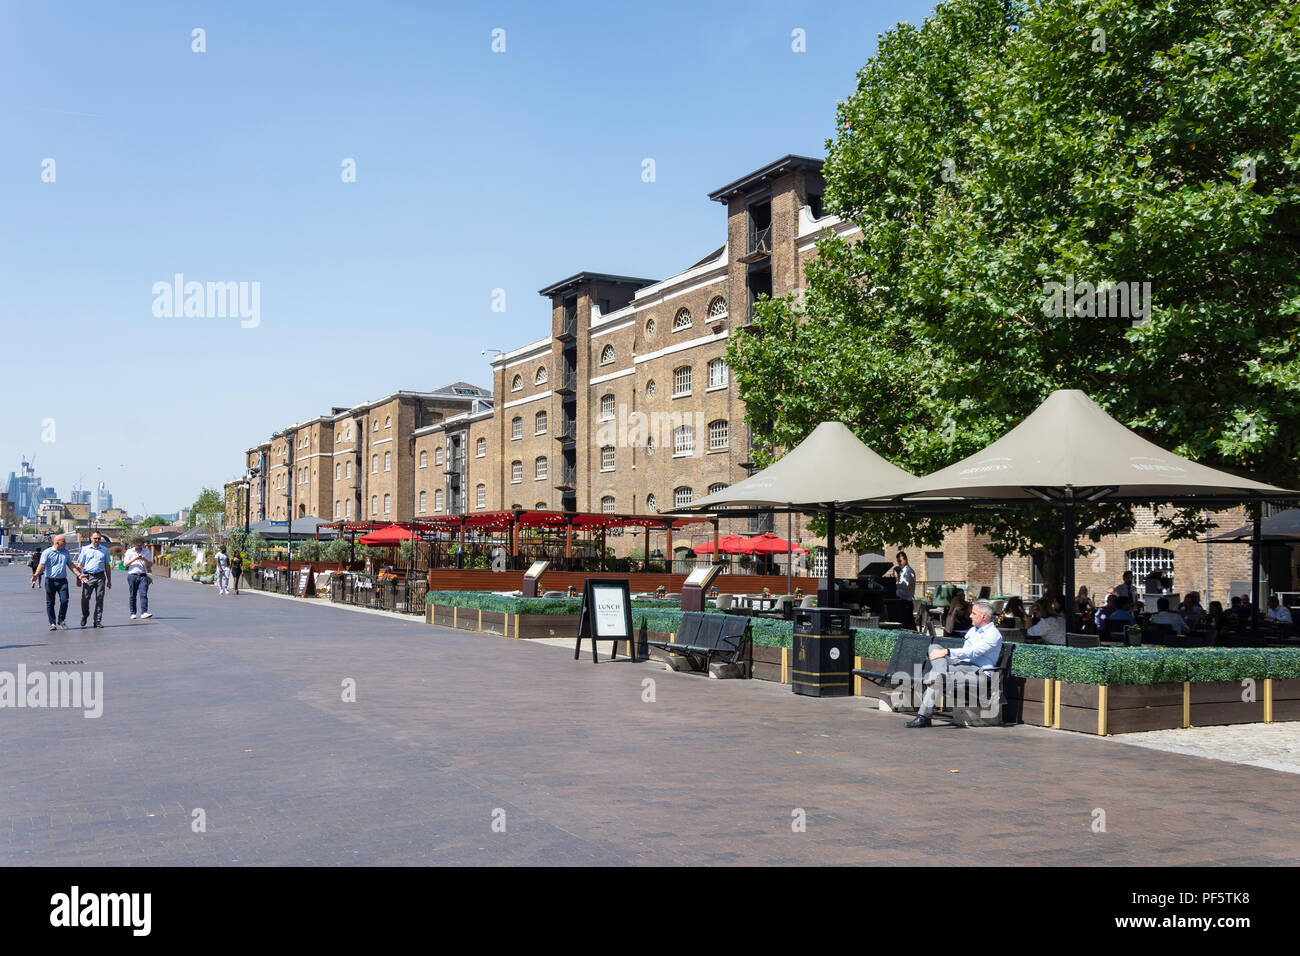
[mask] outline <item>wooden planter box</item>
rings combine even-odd
[[[1271,720],[1277,721],[1300,720],[1300,679],[1281,679],[1271,681],[1272,704],[1271,709]]]
[[[783,662],[783,648],[751,645],[752,663],[751,677],[755,679],[781,683],[789,678],[784,673]]]
[[[1119,685],[1107,687],[1059,682],[1055,683],[1056,692],[1056,726],[1061,729],[1101,735],[1163,729],[1174,729],[1184,726],[1184,685],[1173,683],[1142,685]]]
[[[442,605],[427,605],[426,623],[441,627],[495,634],[515,638],[576,638],[579,615],[512,615],[506,613]]]
[[[1196,682],[1188,685],[1189,701],[1189,722],[1191,726],[1204,726],[1260,722],[1265,719],[1265,688],[1263,680],[1257,680],[1255,690],[1255,700],[1249,703],[1242,700],[1244,689],[1241,681]]]
[[[1006,723],[1024,723],[1036,726],[1052,726],[1054,702],[1052,682],[1044,678],[1022,677],[1012,675],[1007,683],[1003,716]]]

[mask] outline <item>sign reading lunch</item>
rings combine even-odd
[[[632,637],[632,619],[629,581],[625,579],[589,579],[585,579],[574,655],[575,661],[579,656],[583,640],[591,640],[593,662],[598,661],[597,641],[602,640],[614,641],[610,659],[617,655],[617,641],[627,640],[629,657],[636,660],[636,652]]]
[[[601,637],[627,637],[629,632],[626,625],[626,592],[618,586],[610,587],[593,583],[596,634]]]

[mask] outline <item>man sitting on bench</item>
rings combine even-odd
[[[1000,656],[1003,635],[993,623],[994,611],[990,600],[978,599],[971,607],[971,627],[966,633],[962,647],[950,650],[935,644],[929,650],[930,671],[923,679],[926,687],[917,716],[905,725],[910,728],[931,726],[931,715],[935,709],[937,698],[936,684],[946,682],[950,674],[956,682],[976,678],[983,670],[996,667]]]

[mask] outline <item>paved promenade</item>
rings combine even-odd
[[[867,864],[1239,864],[1300,862],[1300,775],[1025,727],[908,731],[897,716],[868,711],[861,701],[802,699],[781,685],[671,674],[652,664],[574,662],[566,649],[427,627],[420,619],[400,620],[249,594],[220,598],[212,587],[159,579],[153,588],[155,619],[128,622],[124,581],[109,593],[104,629],[63,632],[47,631],[43,602],[22,569],[0,568],[0,669],[103,671],[103,715],[95,720],[69,709],[0,709],[0,865],[45,864]],[[342,700],[346,679],[355,680],[356,702]],[[653,679],[654,702],[643,701],[645,679]],[[207,830],[191,827],[201,807]]]

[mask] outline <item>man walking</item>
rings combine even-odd
[[[81,548],[74,565],[79,575],[82,586],[80,626],[84,628],[90,615],[90,602],[92,594],[95,598],[93,628],[102,628],[102,614],[106,589],[111,589],[111,562],[108,548],[102,545],[102,537],[97,531],[91,535],[91,543]]]
[[[33,585],[44,572],[47,613],[50,632],[60,628],[66,630],[65,620],[69,597],[67,574],[73,560],[66,548],[66,539],[64,535],[59,535],[54,538],[52,547],[45,549],[32,576]],[[56,593],[60,599],[56,623],[55,604]]]
[[[131,541],[131,545],[124,555],[124,562],[127,568],[128,577],[130,619],[135,620],[137,616],[137,596],[141,619],[151,618],[148,601],[149,575],[153,561],[151,551],[144,544],[143,539],[137,537]]]
[[[224,544],[219,549],[215,559],[216,563],[216,583],[220,595],[228,595],[230,575],[229,568],[229,558]]]
[[[909,728],[927,727],[931,725],[931,717],[937,702],[936,683],[948,681],[950,675],[957,680],[970,680],[984,670],[996,667],[1002,646],[1002,634],[993,623],[993,606],[988,600],[980,599],[971,608],[971,628],[966,632],[963,647],[950,649],[935,644],[931,645],[929,653],[930,671],[924,678],[926,688],[916,718],[904,725]]]

